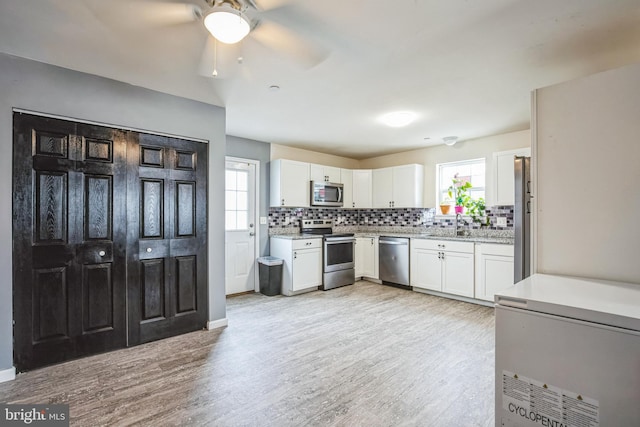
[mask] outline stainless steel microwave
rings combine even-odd
[[[311,206],[324,206],[343,207],[343,184],[339,183],[334,183],[319,181],[311,181],[310,187],[311,201]]]

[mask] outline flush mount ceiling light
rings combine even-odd
[[[392,112],[384,115],[380,117],[380,121],[388,126],[393,127],[402,127],[408,125],[415,120],[416,114],[412,112],[408,111],[399,111],[397,112]]]
[[[444,137],[443,140],[444,144],[448,146],[452,146],[455,145],[458,140],[458,137],[456,136],[446,136],[448,137]]]
[[[214,7],[210,13],[204,18],[204,25],[214,38],[223,43],[232,44],[239,42],[249,33],[250,29],[249,20],[241,11],[234,8],[229,3],[223,3]]]

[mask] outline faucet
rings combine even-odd
[[[462,214],[458,213],[457,212],[455,219],[455,236],[465,236],[467,232],[463,229],[459,229],[459,226],[461,222],[463,227],[465,224],[465,222],[462,217]]]

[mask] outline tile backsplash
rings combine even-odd
[[[269,211],[269,229],[284,228],[298,228],[300,219],[332,219],[335,226],[357,227],[361,228],[374,227],[437,228],[448,228],[453,227],[454,219],[452,215],[436,215],[436,208],[408,208],[386,209],[354,209],[332,208],[291,208],[271,207]],[[490,223],[487,228],[493,230],[513,230],[514,205],[507,206],[495,206],[487,207],[486,213]],[[472,222],[470,217],[464,215],[465,227],[476,229],[481,228],[480,224]],[[507,221],[507,227],[497,227],[497,217],[505,217]]]

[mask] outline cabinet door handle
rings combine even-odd
[[[152,248],[148,247],[146,250],[147,253],[151,253],[152,252]]]
[[[102,250],[101,252],[100,250],[98,254],[100,257],[104,257],[106,253],[106,252]]]
[[[282,199],[281,204],[283,207],[285,205],[285,201],[286,200]]]
[[[294,259],[297,259],[297,252],[294,252]]]

